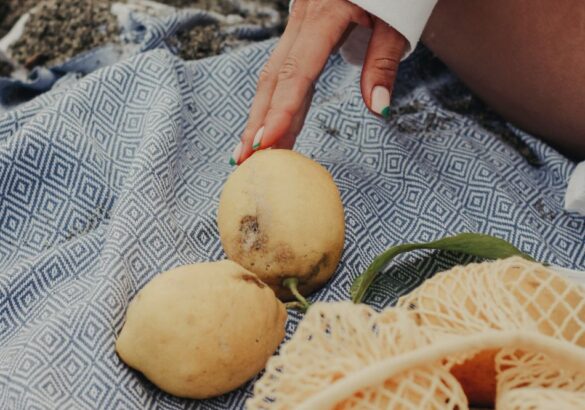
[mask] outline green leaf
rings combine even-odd
[[[360,303],[363,299],[368,289],[380,272],[385,269],[395,256],[405,252],[421,249],[434,249],[447,251],[464,253],[488,259],[502,259],[513,256],[520,256],[529,260],[535,260],[528,255],[522,252],[506,241],[502,239],[488,235],[476,233],[461,233],[454,236],[427,243],[397,245],[387,250],[383,253],[376,257],[364,273],[359,276],[353,283],[350,290],[350,293],[353,303]]]

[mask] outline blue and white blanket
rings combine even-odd
[[[207,401],[182,400],[165,394],[119,361],[114,351],[114,342],[123,324],[127,305],[139,289],[160,272],[183,264],[224,258],[216,226],[217,199],[231,170],[227,156],[239,139],[254,94],[256,78],[272,47],[271,41],[251,46],[231,54],[195,62],[183,62],[164,49],[145,52],[57,88],[0,116],[0,409],[60,409],[241,409],[252,388],[251,382],[233,393]],[[397,243],[426,241],[463,231],[483,232],[505,238],[538,259],[573,269],[585,269],[585,218],[563,211],[563,195],[574,164],[534,137],[508,127],[501,133],[481,116],[464,113],[473,100],[457,80],[423,51],[418,53],[401,67],[392,118],[386,122],[368,113],[360,97],[358,70],[336,57],[331,60],[317,86],[315,101],[296,148],[324,165],[334,176],[346,209],[347,238],[344,255],[334,279],[313,298],[323,300],[347,299],[350,283],[379,252]],[[379,309],[438,270],[465,259],[457,255],[418,253],[401,256],[367,299]],[[287,327],[290,336],[301,316],[292,312]]]

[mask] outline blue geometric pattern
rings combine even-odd
[[[58,88],[0,117],[0,409],[240,409],[251,392],[251,383],[230,394],[207,401],[183,400],[166,395],[118,360],[113,345],[122,326],[129,301],[155,274],[179,265],[224,258],[216,225],[217,202],[224,182],[232,170],[226,161],[244,126],[258,74],[274,42],[264,42],[229,55],[186,63],[161,50],[148,52],[89,75],[67,88]],[[347,239],[342,261],[333,280],[313,299],[346,300],[351,281],[365,269],[375,255],[393,244],[431,240],[462,231],[475,231],[500,236],[539,259],[570,268],[585,269],[585,218],[562,211],[564,191],[574,164],[532,136],[513,131],[534,153],[542,165],[531,165],[520,152],[471,117],[453,111],[445,101],[460,101],[471,97],[447,71],[425,72],[430,56],[421,51],[402,66],[391,119],[385,122],[369,113],[361,101],[358,70],[333,57],[318,84],[314,103],[296,149],[324,165],[334,175],[346,209]],[[466,258],[454,254],[421,252],[399,256],[384,279],[377,282],[367,300],[379,307],[394,303],[396,296],[420,284],[424,278]],[[301,316],[292,311],[287,327],[289,337]]]

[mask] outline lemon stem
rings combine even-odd
[[[306,312],[310,306],[310,303],[302,296],[298,290],[298,284],[299,282],[297,278],[288,278],[283,281],[283,285],[290,290],[297,300],[297,302],[293,302],[287,305],[287,307],[293,307],[298,309],[302,311],[302,312]]]

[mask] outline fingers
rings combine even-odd
[[[310,107],[312,101],[314,88],[312,88],[310,92],[306,96],[301,109],[298,114],[294,117],[293,121],[289,129],[285,135],[275,143],[272,147],[276,148],[287,149],[292,149],[296,140],[296,136],[300,133],[304,124],[305,119]]]
[[[283,36],[261,75],[247,125],[242,137],[242,141],[233,152],[230,163],[238,164],[246,160],[252,153],[254,149],[260,149],[272,146],[292,148],[296,137],[301,129],[312,98],[313,85],[325,65],[332,50],[340,40],[351,23],[371,25],[371,19],[364,11],[346,0],[297,0]]]
[[[270,105],[272,95],[276,86],[278,70],[282,65],[294,43],[298,32],[301,26],[305,13],[307,0],[297,0],[289,17],[287,26],[283,34],[270,58],[262,70],[259,77],[256,93],[250,112],[248,122],[242,136],[241,143],[234,149],[230,161],[233,165],[241,163],[251,155],[253,151],[252,147],[254,138],[260,129]]]
[[[406,39],[398,32],[381,20],[375,18],[374,23],[373,32],[369,44],[362,71],[361,86],[361,90],[364,101],[371,111],[386,118],[389,116],[389,108],[392,91],[400,61],[406,49]]]
[[[367,14],[356,6],[346,1],[333,0],[327,1],[320,0],[309,3],[302,25],[294,44],[279,71],[277,84],[264,122],[263,135],[259,136],[256,144],[259,149],[269,148],[289,133],[296,117],[302,113],[304,104],[332,51],[344,34],[351,22],[367,25],[371,22]]]

